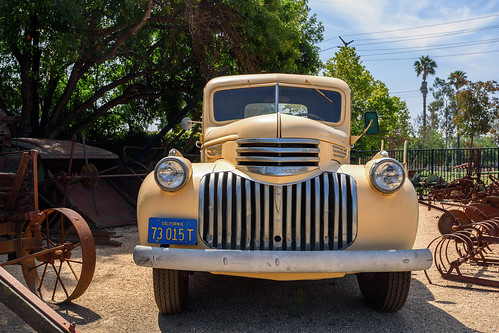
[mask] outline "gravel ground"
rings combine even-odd
[[[52,307],[70,322],[75,322],[82,332],[268,332],[292,331],[297,332],[470,332],[499,332],[499,290],[490,288],[442,280],[434,267],[429,272],[433,284],[429,283],[422,271],[412,273],[411,290],[406,304],[398,313],[388,314],[375,312],[365,306],[354,276],[330,280],[290,282],[279,282],[230,277],[223,277],[200,273],[191,274],[189,290],[190,304],[184,313],[172,316],[158,315],[152,292],[152,269],[137,266],[133,263],[132,252],[138,241],[137,227],[115,228],[116,233],[123,236],[121,247],[98,246],[96,271],[92,283],[85,294],[70,304]],[[420,225],[415,248],[424,248],[439,234],[436,227],[439,212],[420,206]],[[28,332],[33,331],[0,302],[0,332]],[[481,272],[499,280],[499,270],[497,266]],[[8,267],[11,273],[19,276],[20,267]],[[495,253],[499,253],[499,247],[495,247]]]

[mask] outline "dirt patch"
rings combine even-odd
[[[429,271],[433,284],[429,284],[423,272],[412,273],[411,289],[408,301],[402,310],[393,314],[376,313],[365,306],[354,276],[330,280],[291,282],[280,282],[228,277],[219,277],[201,273],[191,274],[189,290],[190,304],[184,313],[172,316],[158,315],[152,291],[152,269],[137,266],[133,263],[132,252],[138,241],[136,226],[112,229],[122,237],[122,247],[98,246],[95,276],[87,292],[71,304],[55,306],[56,311],[84,332],[108,332],[115,331],[138,332],[250,332],[273,331],[328,332],[332,331],[353,332],[365,331],[398,332],[422,331],[433,332],[449,331],[462,332],[499,332],[497,312],[499,301],[499,290],[490,288],[442,280],[434,267]],[[421,206],[419,230],[415,248],[425,248],[431,240],[438,236],[437,223],[440,212]],[[0,332],[30,332],[30,327],[0,303]],[[487,274],[499,279],[499,269],[489,267]],[[19,276],[20,267],[8,267],[10,272]],[[497,246],[494,252],[499,253]]]

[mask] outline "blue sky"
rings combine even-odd
[[[345,41],[355,40],[349,45],[356,47],[363,63],[373,76],[387,85],[391,95],[399,96],[407,103],[413,122],[418,114],[422,114],[422,97],[419,91],[421,76],[417,77],[413,67],[414,62],[421,56],[429,55],[437,64],[436,74],[427,79],[429,88],[436,77],[447,78],[452,71],[459,70],[466,72],[468,79],[472,81],[499,80],[499,1],[466,1],[420,0],[416,1],[394,0],[308,0],[309,6],[324,26],[324,41],[318,44],[321,50],[321,60],[326,61],[333,56],[341,42],[337,36],[342,36]],[[433,99],[428,93],[428,103]]]

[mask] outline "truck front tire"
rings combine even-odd
[[[184,308],[187,302],[188,296],[188,272],[175,270],[153,268],[153,284],[155,300],[160,313],[165,314],[173,314],[180,313]]]
[[[407,299],[410,287],[411,272],[378,272],[374,273],[361,273],[357,274],[357,278],[359,286],[366,303],[376,310],[383,312],[395,312],[401,309],[405,303]]]

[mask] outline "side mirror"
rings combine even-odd
[[[377,113],[372,111],[369,111],[364,113],[364,120],[365,124],[366,132],[365,134],[370,135],[379,134],[379,125]]]
[[[194,121],[189,118],[190,117],[186,117],[181,120],[181,127],[186,131],[191,129],[193,124],[202,124],[202,122],[200,121]]]
[[[181,125],[182,129],[186,130],[190,130],[192,127],[193,121],[188,117],[186,117],[181,120]]]

